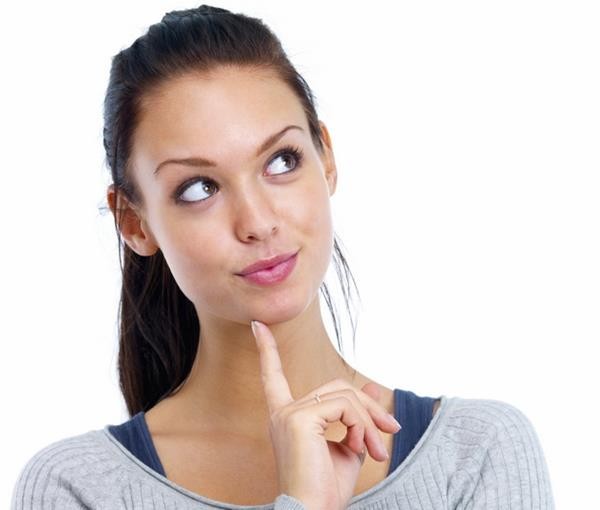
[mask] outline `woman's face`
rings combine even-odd
[[[194,304],[201,321],[223,319],[247,324],[253,319],[274,323],[290,320],[305,310],[316,296],[331,259],[333,236],[329,197],[335,190],[336,172],[328,134],[323,124],[325,154],[320,154],[314,146],[300,101],[285,83],[269,72],[238,68],[221,68],[207,75],[189,75],[170,81],[144,98],[139,124],[134,135],[131,171],[144,201],[140,214],[149,235],[147,240],[161,250],[181,290]],[[258,285],[237,274],[253,262],[289,252],[298,252],[294,269],[284,281],[266,286]],[[171,159],[190,159],[189,164],[164,162]]]

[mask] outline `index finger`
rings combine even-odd
[[[280,408],[294,401],[287,380],[284,375],[277,347],[276,340],[266,325],[258,321],[252,321],[251,324],[257,345],[259,353],[263,385],[268,406],[271,414]]]

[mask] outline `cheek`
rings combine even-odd
[[[306,216],[305,220],[306,224],[310,227],[315,235],[328,237],[332,230],[332,224],[330,204],[330,198],[327,186],[325,180],[319,180],[308,189],[305,195],[307,203],[304,208]]]
[[[204,225],[200,228],[196,222],[179,218],[175,221],[164,223],[158,229],[159,236],[158,241],[167,263],[176,282],[186,297],[192,301],[206,298],[199,296],[199,293],[212,292],[220,286],[210,284],[215,275],[222,274],[226,269],[221,248],[220,252],[219,234]]]
[[[333,230],[329,192],[325,181],[317,179],[303,191],[302,199],[295,203],[301,203],[302,207],[297,207],[295,211],[290,211],[290,215],[295,214],[295,226],[302,231],[306,247],[313,252],[312,257],[322,270],[328,266],[333,248]]]

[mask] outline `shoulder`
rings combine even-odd
[[[97,500],[98,495],[95,491],[99,484],[93,482],[110,469],[111,456],[107,454],[105,445],[100,437],[103,433],[100,429],[88,432],[56,441],[37,451],[22,467],[13,490],[11,510],[46,508],[76,509],[83,508],[90,508],[90,503]]]
[[[520,409],[506,402],[489,399],[469,399],[454,397],[448,411],[440,439],[440,445],[447,460],[446,468],[448,472],[450,496],[458,505],[462,504],[470,508],[486,508],[488,504],[500,508],[524,509],[533,508],[554,509],[548,471],[542,448],[532,422]]]
[[[519,435],[532,429],[532,424],[527,416],[517,407],[504,401],[488,399],[474,399],[454,397],[447,418],[447,423],[453,430],[457,429],[477,435],[482,443],[487,443],[501,438],[508,435]]]

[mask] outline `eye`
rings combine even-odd
[[[180,191],[176,192],[176,200],[179,202],[194,202],[206,200],[210,195],[206,196],[206,192],[212,189],[216,189],[216,183],[210,179],[205,177],[200,177],[186,182],[180,187]]]
[[[209,198],[213,194],[205,194],[212,190],[216,191],[218,187],[214,180],[207,177],[202,176],[193,178],[183,183],[175,192],[175,201],[183,204],[203,201]],[[275,166],[276,170],[273,176],[290,173],[296,170],[300,167],[303,160],[303,152],[299,147],[287,146],[276,153],[269,162],[269,166]]]
[[[299,167],[302,161],[303,155],[301,149],[297,147],[286,146],[273,157],[270,163],[272,164],[278,160],[282,162],[277,165],[278,168],[283,168],[283,171],[279,173],[289,173]],[[292,165],[292,167],[286,171],[286,165]],[[277,172],[275,175],[280,175]]]

